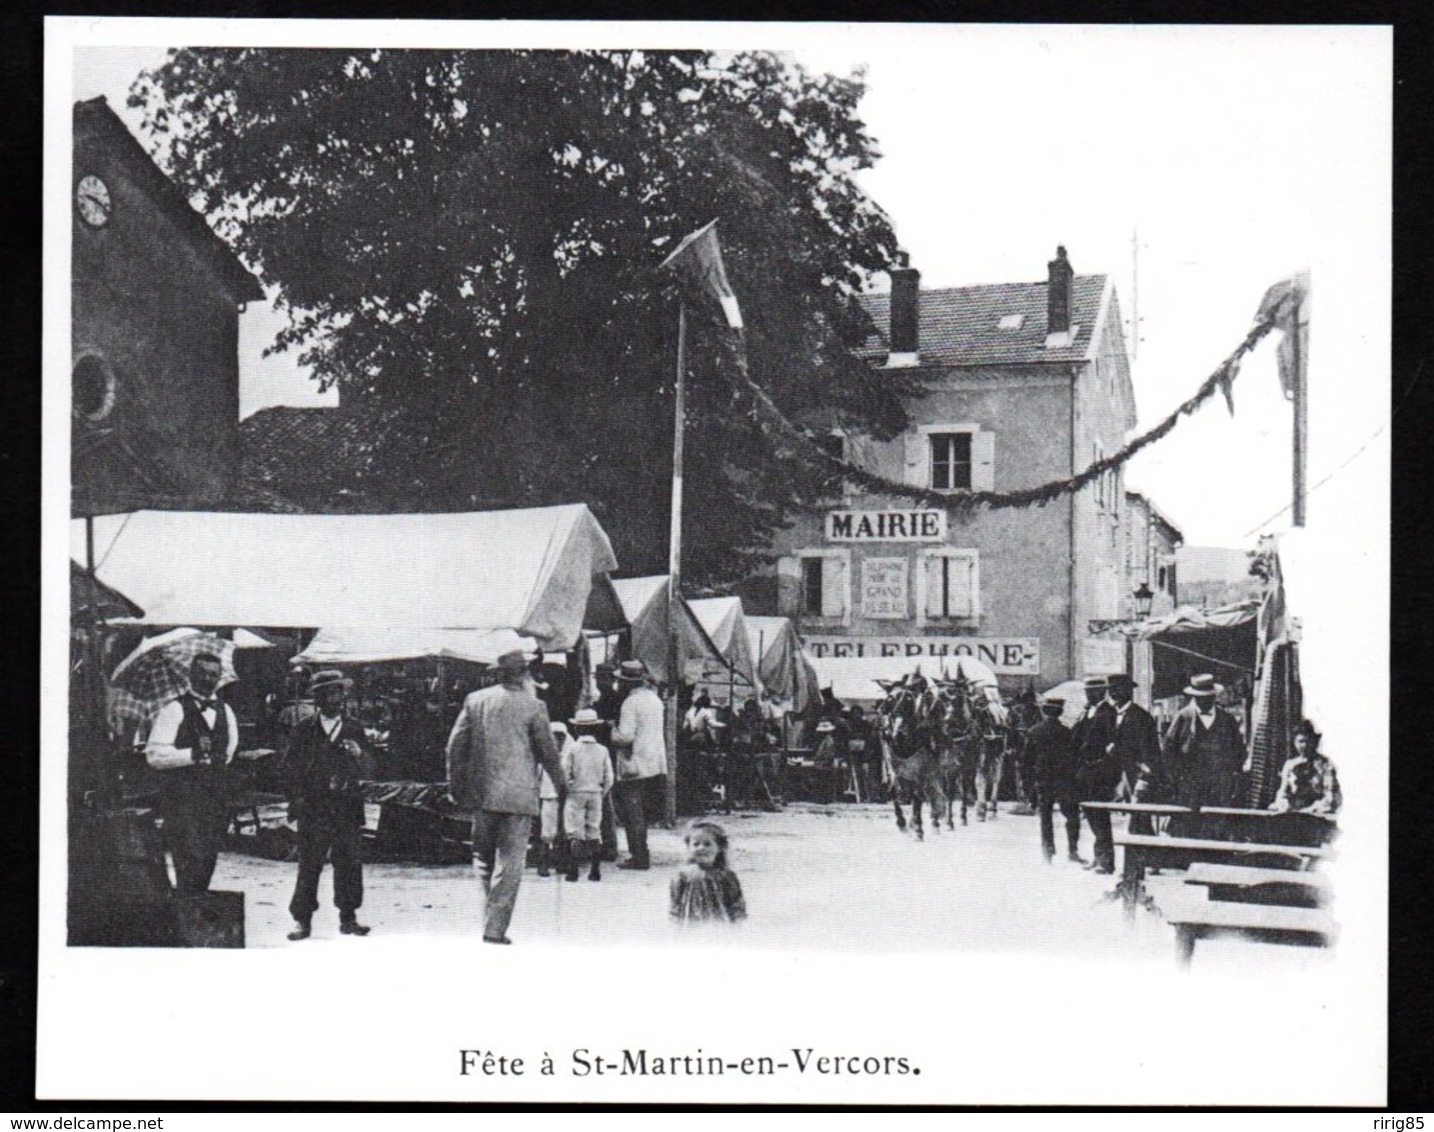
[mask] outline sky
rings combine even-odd
[[[1313,271],[1310,483],[1342,470],[1387,422],[1390,37],[1380,28],[1182,28],[902,25],[705,25],[693,42],[790,50],[807,68],[844,74],[863,66],[868,89],[859,109],[883,155],[860,182],[890,216],[926,287],[1044,279],[1057,245],[1066,246],[1076,271],[1113,276],[1132,354],[1139,432],[1158,420],[1191,393],[1242,339],[1267,286],[1303,267]],[[1252,546],[1257,534],[1289,525],[1291,411],[1275,381],[1273,337],[1249,359],[1234,392],[1235,416],[1217,399],[1129,465],[1126,485],[1146,492],[1193,545]],[[123,105],[138,70],[161,61],[178,25],[121,21],[144,30],[119,36],[130,44],[76,48],[74,97],[103,94],[137,132],[138,116]],[[260,358],[282,320],[256,307],[241,322],[242,415],[268,404],[331,404],[288,356]],[[643,43],[640,25],[621,41]]]

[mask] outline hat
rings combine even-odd
[[[581,727],[586,726],[590,727],[598,725],[601,721],[595,709],[589,708],[578,710],[575,716],[568,722],[577,727]]]
[[[1293,736],[1305,735],[1310,740],[1317,745],[1322,736],[1310,720],[1306,719],[1300,722],[1293,730]]]
[[[829,733],[835,730],[834,724],[829,720],[822,720],[817,725],[815,729],[815,733]]]
[[[1084,678],[1084,687],[1089,690],[1095,690],[1107,688],[1107,678],[1102,675],[1091,675]]]
[[[1106,680],[1108,686],[1116,686],[1130,688],[1136,687],[1136,683],[1131,676],[1125,673],[1112,673],[1107,675]]]
[[[1047,715],[1058,716],[1063,712],[1065,701],[1063,698],[1055,697],[1049,697],[1044,699],[1040,703],[1040,710]]]
[[[512,650],[499,656],[496,661],[496,667],[503,678],[518,676],[528,672],[528,662],[521,650]]]
[[[1185,694],[1198,697],[1215,696],[1223,690],[1222,686],[1216,683],[1213,676],[1209,674],[1202,674],[1191,677],[1191,684],[1184,689]]]
[[[550,729],[553,733],[567,735],[568,733],[566,724],[561,721],[551,721],[550,725]]]
[[[620,665],[617,671],[617,678],[621,681],[635,683],[643,682],[647,679],[648,673],[645,664],[640,660],[625,660]]]
[[[338,686],[346,689],[352,687],[353,681],[337,669],[328,669],[314,673],[310,681],[309,690],[311,694],[315,693],[324,688]]]

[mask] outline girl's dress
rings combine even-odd
[[[677,923],[711,922],[735,922],[745,919],[747,914],[741,887],[736,874],[729,869],[721,867],[704,869],[694,864],[683,868],[672,880],[670,888],[671,903],[670,916]]]

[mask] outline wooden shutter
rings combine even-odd
[[[925,612],[927,618],[940,618],[946,616],[944,596],[943,571],[945,559],[942,555],[924,555],[923,566],[925,585]]]
[[[975,616],[974,569],[974,562],[972,558],[964,555],[948,557],[947,566],[949,574],[949,593],[948,616],[968,618]]]
[[[802,573],[800,561],[796,556],[783,556],[777,560],[777,596],[779,612],[782,616],[797,617],[802,614]]]
[[[903,482],[909,485],[920,486],[929,486],[929,440],[925,434],[908,432],[903,439],[904,453]]]
[[[846,618],[847,575],[847,559],[833,556],[822,558],[822,617],[827,618]]]
[[[971,433],[971,452],[972,460],[971,483],[972,491],[994,491],[994,461],[995,433],[987,430],[980,430]]]

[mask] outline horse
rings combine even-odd
[[[985,688],[960,676],[941,683],[943,706],[943,729],[947,737],[949,754],[945,762],[948,778],[954,777],[961,800],[961,823],[966,824],[969,803],[974,800],[978,820],[985,821],[988,814],[994,819],[997,812],[997,795],[1003,769],[1007,737],[1007,718],[1005,708],[989,697]],[[948,813],[948,826],[953,824]]]
[[[877,707],[876,734],[881,745],[884,769],[891,786],[891,793],[898,830],[907,829],[907,820],[903,810],[903,797],[908,800],[912,811],[911,822],[915,839],[924,840],[921,803],[926,802],[931,811],[933,831],[938,830],[941,813],[949,811],[941,776],[940,759],[934,731],[939,698],[924,678],[917,674],[895,682],[877,681],[887,695]]]
[[[1006,754],[1016,756],[1017,792],[1019,801],[1031,807],[1035,804],[1031,783],[1027,779],[1030,768],[1025,766],[1024,751],[1029,731],[1041,722],[1042,716],[1037,704],[1034,692],[1029,688],[1009,703],[1006,731]]]

